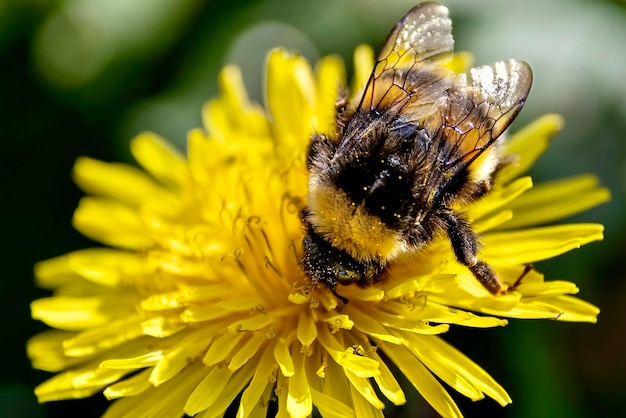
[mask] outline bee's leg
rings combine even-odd
[[[473,274],[490,293],[495,294],[507,291],[507,287],[503,284],[493,269],[486,263],[478,259],[477,256],[480,246],[477,235],[471,228],[464,218],[452,211],[444,211],[438,215],[442,221],[450,239],[452,248],[458,261],[462,264],[468,267]]]
[[[488,264],[481,260],[477,260],[476,264],[468,267],[473,274],[489,292],[495,295],[501,293],[508,291],[508,287],[503,284],[493,269]]]
[[[535,268],[532,264],[526,264],[524,268],[524,269],[520,275],[516,280],[513,285],[509,286],[507,290],[509,292],[513,291],[522,283],[522,279]]]

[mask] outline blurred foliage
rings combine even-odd
[[[85,400],[38,405],[31,390],[48,375],[31,369],[25,356],[24,341],[45,326],[30,320],[28,302],[46,294],[32,283],[33,263],[91,244],[70,228],[70,220],[81,193],[70,181],[72,163],[80,154],[107,160],[129,160],[127,141],[140,130],[154,130],[184,148],[186,131],[200,125],[200,105],[216,93],[217,72],[224,64],[233,62],[241,66],[251,97],[262,102],[263,63],[266,50],[279,45],[298,51],[311,60],[332,52],[343,56],[350,69],[352,49],[360,42],[380,46],[390,26],[414,4],[410,1],[343,0],[335,1],[242,0],[235,2],[188,0],[5,0],[0,3],[0,140],[3,244],[2,317],[6,319],[2,338],[3,370],[0,382],[0,417],[46,417],[97,416],[107,406],[101,395]],[[581,285],[581,296],[602,308],[598,325],[512,321],[506,328],[491,330],[455,329],[446,337],[484,367],[509,390],[515,404],[503,409],[489,401],[474,403],[458,399],[467,416],[552,417],[626,416],[623,400],[626,384],[626,341],[622,324],[626,303],[626,223],[624,217],[626,182],[626,67],[626,6],[620,1],[570,0],[539,1],[449,0],[458,49],[473,51],[479,64],[512,57],[528,60],[536,74],[533,89],[517,126],[547,112],[563,113],[568,125],[533,171],[536,181],[586,172],[596,172],[614,193],[613,203],[576,217],[576,221],[600,221],[607,227],[605,241],[539,265],[548,277],[569,279]],[[390,416],[415,416],[415,400],[406,407],[386,410]]]

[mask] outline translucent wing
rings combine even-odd
[[[385,41],[356,112],[346,131],[339,147],[339,151],[347,151],[353,141],[380,125],[388,122],[406,106],[408,102],[412,102],[416,110],[418,105],[432,107],[432,102],[441,97],[447,86],[451,85],[454,77],[451,71],[441,67],[451,59],[454,43],[451,33],[452,23],[448,16],[448,9],[440,4],[432,3],[421,3],[408,12],[393,28]]]
[[[452,25],[447,8],[441,5],[433,3],[422,3],[411,10],[396,24],[388,36],[380,53],[367,87],[360,106],[362,110],[386,109],[393,108],[394,104],[407,99],[421,80],[414,77],[426,66],[438,67],[450,60],[453,52],[454,41],[451,33]]]
[[[447,108],[443,116],[441,138],[448,146],[448,156],[457,155],[456,159],[447,160],[450,168],[456,167],[456,171],[475,159],[499,137],[515,118],[524,104],[532,83],[532,71],[526,62],[515,60],[506,60],[491,65],[473,68],[468,76],[462,75],[457,77],[454,87],[447,94]]]
[[[451,34],[451,24],[446,7],[436,3],[422,3],[408,12],[391,30],[380,53],[357,110],[344,132],[337,152],[347,152],[358,141],[383,125],[391,130],[411,125],[425,131],[432,142],[427,147],[429,153],[437,153],[435,161],[445,162],[446,177],[450,178],[457,172],[476,158],[495,141],[514,119],[524,104],[532,82],[532,71],[524,61],[510,60],[472,69],[469,75],[464,74],[458,75],[446,67],[452,55],[454,41]]]

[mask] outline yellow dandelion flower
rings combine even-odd
[[[373,287],[338,286],[338,293],[350,300],[341,310],[329,289],[310,287],[300,266],[304,233],[300,213],[307,200],[306,146],[311,133],[333,130],[338,87],[346,84],[342,61],[335,57],[323,58],[314,69],[302,58],[277,49],[268,56],[265,109],[249,101],[237,67],[226,67],[220,74],[220,95],[203,108],[204,129],[190,131],[186,158],[153,133],[142,133],[134,139],[130,148],[141,168],[83,158],[75,162],[74,179],[89,194],[79,204],[72,223],[82,233],[106,246],[82,250],[39,263],[36,267],[37,284],[53,291],[52,296],[32,302],[32,316],[54,328],[30,339],[27,350],[34,367],[57,374],[34,390],[40,402],[89,396],[101,391],[113,402],[104,416],[181,416],[218,417],[235,401],[238,417],[265,416],[272,403],[280,416],[308,417],[316,408],[323,417],[381,416],[384,405],[381,395],[397,406],[406,402],[405,394],[389,367],[392,362],[438,413],[448,418],[462,415],[442,383],[475,401],[487,396],[504,406],[512,401],[504,389],[480,367],[439,337],[453,325],[481,328],[506,325],[506,318],[534,318],[594,322],[599,309],[573,296],[579,289],[567,281],[547,281],[534,269],[509,294],[493,296],[456,259],[448,241],[438,240],[418,255],[391,266],[387,280]],[[484,249],[481,255],[505,282],[513,283],[527,264],[552,257],[602,238],[602,226],[595,224],[565,224],[540,226],[607,201],[609,195],[591,175],[533,187],[531,179],[524,174],[562,125],[561,117],[548,114],[511,136],[505,152],[517,155],[517,162],[506,168],[491,193],[464,209],[474,228],[481,233]],[[354,91],[360,91],[373,67],[372,49],[361,47],[356,50]]]

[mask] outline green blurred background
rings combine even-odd
[[[313,60],[330,53],[342,54],[351,68],[351,52],[360,42],[379,47],[393,23],[414,5],[414,1],[340,0],[331,1],[241,0],[236,2],[187,0],[0,0],[0,138],[2,265],[0,316],[5,322],[0,345],[0,417],[97,417],[107,406],[101,395],[85,400],[38,405],[31,389],[50,375],[31,369],[25,354],[25,340],[46,327],[30,319],[29,301],[47,294],[32,284],[33,263],[93,244],[70,227],[71,215],[81,195],[69,178],[73,162],[80,154],[110,161],[129,161],[128,140],[141,130],[154,130],[183,148],[187,130],[200,125],[200,106],[216,93],[216,75],[224,64],[233,62],[241,65],[251,97],[262,101],[263,56],[273,46],[286,46]],[[546,112],[563,113],[568,124],[533,170],[536,181],[595,171],[613,192],[613,202],[578,216],[575,221],[603,222],[607,239],[538,266],[549,278],[572,280],[581,286],[580,296],[602,308],[598,325],[514,320],[505,328],[486,330],[454,329],[445,337],[489,371],[508,390],[515,403],[503,409],[490,400],[474,403],[456,397],[467,417],[559,417],[626,416],[626,280],[625,209],[626,163],[626,7],[623,2],[591,0],[516,1],[480,0],[473,1],[449,0],[457,49],[473,51],[479,65],[512,57],[525,59],[532,65],[536,79],[528,101],[515,126],[519,127]],[[431,414],[411,389],[409,407],[386,410],[388,416],[413,416],[418,413]]]

